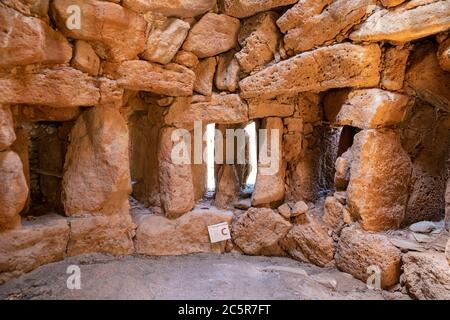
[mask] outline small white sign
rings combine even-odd
[[[231,237],[229,227],[227,223],[223,221],[223,223],[216,224],[214,225],[208,226],[208,230],[211,243],[216,243],[222,241],[231,239]]]

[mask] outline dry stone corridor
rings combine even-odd
[[[416,299],[450,299],[450,0],[0,0],[0,286],[41,266],[84,254],[179,256],[196,253],[283,257],[349,274],[364,284],[378,275],[379,290]],[[230,240],[212,243],[207,227],[221,223],[229,225]],[[179,148],[186,150],[190,161],[179,162],[174,155]],[[227,161],[208,163],[205,155],[209,152],[216,161],[221,154]],[[243,140],[229,132],[247,132]],[[255,131],[253,141],[248,134],[249,126]],[[230,152],[228,143],[239,146]]]

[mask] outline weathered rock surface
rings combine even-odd
[[[448,262],[449,266],[450,264],[450,238],[449,241],[448,240],[445,252],[446,258]]]
[[[208,96],[212,95],[213,81],[216,68],[216,57],[211,57],[213,58],[208,58],[201,60],[194,70],[196,78],[194,85],[194,91],[203,95]]]
[[[19,214],[25,205],[28,197],[28,189],[27,182],[24,175],[23,166],[21,160],[17,154],[11,151],[0,152],[0,181],[3,181],[0,185],[0,231],[12,229],[20,225],[21,219]]]
[[[386,236],[379,234],[374,234],[366,232],[354,226],[342,230],[341,236],[337,246],[336,263],[337,267],[342,271],[349,273],[359,280],[366,281],[372,274],[368,267],[379,268],[381,279],[381,288],[388,288],[399,282],[401,263],[401,254],[400,250],[393,246]]]
[[[78,39],[75,43],[74,51],[74,55],[71,62],[71,66],[86,73],[93,76],[98,76],[100,69],[100,60],[99,58],[90,44],[86,42]]]
[[[58,28],[68,37],[76,39],[95,42],[101,49],[100,51],[104,52],[106,57],[115,61],[121,61],[135,59],[138,55],[144,51],[145,41],[145,33],[147,28],[147,24],[143,17],[117,4],[105,1],[89,0],[59,0],[52,2],[52,12]],[[77,5],[80,9],[80,27],[68,27],[67,22],[72,20],[73,12],[67,9],[72,5]]]
[[[219,208],[226,208],[231,206],[238,200],[240,188],[239,181],[235,169],[234,165],[225,164],[225,165],[220,166],[219,172],[217,174],[215,196],[214,201],[214,205]]]
[[[437,46],[430,44],[418,48],[413,54],[410,60],[411,67],[407,70],[406,80],[409,86],[424,100],[439,108],[450,111],[450,73],[445,71],[440,68],[436,54]]]
[[[89,253],[107,253],[115,255],[121,255],[132,254],[134,251],[133,239],[136,227],[133,222],[130,215],[128,213],[124,214],[118,214],[107,216],[76,217],[69,219],[70,229],[70,235],[67,247],[67,255],[72,256]]]
[[[303,224],[297,224],[291,229],[282,242],[282,247],[295,259],[304,262],[309,262],[322,267],[331,266],[334,256],[334,251],[335,251],[333,239],[328,235],[328,231],[326,226],[319,218],[309,214],[307,217],[307,222]]]
[[[291,223],[286,220],[279,214],[268,208],[250,208],[246,213],[241,215],[232,225],[232,237],[235,245],[239,247],[245,254],[252,255],[256,255],[275,256],[284,255],[283,251],[280,246],[280,242],[286,235],[292,227]]]
[[[1,151],[7,148],[15,141],[16,137],[14,130],[14,124],[12,115],[10,107],[7,105],[0,105],[0,151]]]
[[[131,191],[128,149],[128,129],[124,120],[118,110],[107,108],[96,107],[86,111],[80,116],[72,129],[70,136],[71,142],[67,151],[64,167],[63,186],[63,200],[66,216],[99,215],[125,214],[129,211],[128,197]]]
[[[374,42],[381,41],[389,41],[403,43],[421,38],[447,30],[450,26],[450,2],[447,0],[419,0],[415,1],[410,1],[392,10],[385,9],[377,11],[371,16],[355,31],[350,35],[350,39],[354,41],[370,41]]]
[[[176,129],[172,127],[166,127],[161,130],[158,153],[160,194],[161,202],[165,214],[169,219],[177,218],[191,210],[194,206],[194,188],[191,164],[181,161],[184,160],[173,156],[173,154],[177,155],[174,145],[183,145],[186,147],[184,139],[177,141],[172,141],[172,134]]]
[[[36,63],[66,63],[72,58],[72,50],[68,42],[61,33],[53,30],[43,21],[37,18],[31,17],[27,17],[16,11],[0,3],[0,25],[4,28],[0,34],[0,67],[8,66],[25,65]]]
[[[27,16],[38,17],[42,19],[48,19],[49,1],[45,0],[2,0],[2,3],[11,8]]]
[[[375,130],[363,130],[355,136],[352,148],[353,158],[350,171],[351,177],[347,191],[349,208],[354,217],[361,219],[362,226],[365,230],[376,231],[398,228],[404,217],[412,167],[410,158],[402,148],[398,132],[390,129]]]
[[[219,7],[225,14],[239,18],[243,18],[252,16],[257,13],[292,4],[296,3],[299,0],[260,0],[256,1],[252,0],[219,0]]]
[[[388,7],[393,7],[398,5],[401,4],[407,0],[381,0],[382,5],[385,7],[390,8]]]
[[[194,96],[193,98],[178,98],[171,106],[168,113],[165,117],[165,123],[183,127],[185,125],[193,126],[194,121],[202,121],[203,124],[215,123],[220,124],[234,124],[248,122],[248,105],[236,94],[229,94],[225,95],[217,94],[213,94],[210,98]]]
[[[194,54],[190,52],[182,50],[180,50],[176,55],[174,58],[174,63],[176,63],[184,66],[190,68],[194,68],[198,65],[199,61],[198,57]]]
[[[25,222],[22,228],[0,233],[0,285],[12,278],[17,277],[42,265],[57,261],[64,259],[67,245],[69,238],[69,227],[67,222],[64,218],[54,215],[47,215],[37,218],[31,222]]]
[[[217,61],[217,68],[215,76],[215,84],[218,89],[224,91],[235,92],[238,88],[240,68],[237,60],[235,57],[235,50],[231,50],[218,56]]]
[[[126,89],[133,90],[137,90],[151,92],[158,94],[172,96],[188,96],[192,95],[195,78],[194,72],[186,67],[173,63],[163,66],[159,64],[147,62],[142,60],[131,60],[119,64],[113,63],[105,64],[103,71],[117,81],[119,85]]]
[[[137,253],[141,254],[162,256],[167,255],[182,255],[196,253],[224,251],[220,244],[211,244],[210,241],[207,227],[216,224],[224,222],[231,224],[233,217],[232,212],[219,210],[214,208],[211,208],[206,210],[196,209],[187,213],[178,219],[170,220],[162,216],[156,215],[144,216],[138,224],[135,243]]]
[[[350,148],[336,159],[335,170],[334,183],[336,190],[346,190],[350,181],[350,175],[351,163],[353,160],[353,156],[352,149]]]
[[[370,129],[391,126],[399,124],[404,120],[406,113],[408,100],[408,96],[379,89],[364,89],[360,90],[345,90],[332,92],[326,96],[324,103],[325,109],[325,113],[332,126],[348,126],[357,127],[363,129]]]
[[[158,23],[154,23],[146,43],[146,48],[142,56],[145,59],[151,62],[166,64],[170,62],[174,57],[186,38],[190,27],[189,23],[179,19],[169,18]]]
[[[430,221],[422,221],[413,224],[409,226],[409,230],[413,232],[422,233],[429,233],[436,229],[436,224]]]
[[[244,21],[240,30],[238,38],[238,41],[242,49],[235,55],[243,72],[249,73],[256,68],[273,60],[274,54],[276,52],[280,38],[279,32],[275,22],[278,16],[275,12],[265,12],[245,20]]]
[[[152,12],[159,13],[166,16],[170,16],[185,18],[195,17],[214,9],[216,5],[216,0],[167,0],[163,1],[159,0],[123,0],[123,6],[139,13],[146,13],[150,11]]]
[[[282,95],[292,96],[300,92],[313,91],[325,91],[332,88],[353,87],[369,87],[378,85],[380,78],[379,71],[381,52],[378,45],[360,46],[346,43],[322,48],[295,56],[289,59],[278,63],[244,79],[240,82],[241,94],[244,98],[270,98]]]
[[[204,58],[211,57],[229,50],[236,46],[240,23],[238,19],[222,14],[208,13],[201,18],[199,22],[193,26],[189,33],[187,38],[183,45],[184,50],[193,52],[195,54],[200,58]]]
[[[327,227],[331,230],[336,234],[340,234],[341,231],[345,224],[344,219],[344,205],[335,197],[330,197],[330,196],[325,199],[323,221]]]
[[[442,42],[439,47],[438,53],[438,60],[440,65],[443,70],[450,72],[450,38],[448,38],[448,39]]]
[[[284,200],[285,192],[285,176],[286,164],[283,159],[282,141],[283,123],[280,118],[270,117],[272,118],[265,118],[262,123],[261,128],[267,130],[264,140],[259,142],[266,146],[261,148],[260,149],[257,174],[256,178],[255,187],[252,196],[252,206],[273,205],[276,207]]]
[[[405,77],[406,68],[409,56],[409,48],[407,47],[402,48],[398,47],[391,47],[386,50],[384,58],[384,68],[382,72],[381,85],[384,89],[391,90],[399,90],[403,88],[404,81]]]
[[[29,122],[50,121],[65,122],[75,120],[79,116],[81,112],[80,108],[63,108],[43,106],[33,105],[35,106],[23,105],[18,106],[14,106],[12,109],[13,113],[15,119],[22,122]]]
[[[52,68],[38,68],[33,70],[18,68],[12,72],[4,73],[0,74],[0,104],[17,104],[46,105],[54,107],[66,107],[93,106],[99,101],[100,97],[99,91],[96,80],[78,70],[68,67],[61,66]]]
[[[403,256],[403,266],[405,281],[405,285],[408,291],[414,298],[422,300],[438,299],[439,300],[450,300],[450,268],[444,254],[439,252],[425,252],[421,253],[411,252]]]
[[[248,101],[249,105],[249,118],[252,119],[271,117],[289,117],[293,115],[295,107],[294,104],[281,102],[277,100],[264,100],[252,99]]]
[[[346,34],[353,26],[357,24],[368,14],[373,10],[369,7],[373,7],[376,1],[372,0],[338,0],[336,1],[299,1],[292,9],[288,10],[278,23],[282,31],[286,33],[284,40],[284,45],[287,50],[292,50],[296,53],[306,51],[332,40],[339,36],[343,40]]]

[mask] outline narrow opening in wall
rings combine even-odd
[[[207,150],[206,161],[207,168],[206,173],[206,198],[212,198],[214,194],[216,188],[215,173],[215,124],[208,124],[206,127],[206,134],[207,138],[206,145]]]
[[[26,213],[29,215],[38,216],[52,212],[63,214],[64,212],[61,196],[62,188],[62,179],[65,156],[67,148],[66,133],[65,127],[62,123],[56,122],[37,122],[31,124],[27,127],[29,138],[28,142],[30,198],[29,209]]]
[[[349,126],[344,126],[341,131],[339,141],[337,157],[339,157],[349,149],[353,144],[354,137],[358,132],[359,131],[357,128]]]
[[[252,193],[256,182],[257,168],[257,145],[256,126],[256,122],[251,122],[245,127],[245,131],[248,137],[248,142],[247,149],[249,153],[248,158],[249,162],[247,166],[249,172],[244,185],[243,184],[243,189],[245,193]]]

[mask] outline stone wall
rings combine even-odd
[[[233,251],[246,254],[287,256],[322,266],[335,266],[365,282],[368,267],[375,265],[381,270],[383,289],[399,283],[403,259],[408,291],[416,298],[434,298],[416,293],[419,287],[430,283],[415,284],[420,260],[404,254],[388,236],[422,220],[439,221],[449,216],[450,84],[450,0],[259,0],[181,0],[175,1],[133,0],[111,1],[89,0],[0,0],[0,218],[0,262],[0,283],[45,263],[88,252],[161,255]],[[265,164],[259,162],[255,187],[250,199],[242,199],[241,189],[249,171],[248,164],[215,164],[216,190],[213,201],[205,201],[206,163],[176,163],[171,156],[175,144],[172,135],[178,128],[193,136],[200,122],[202,136],[208,123],[221,130],[242,128],[252,121],[270,134],[278,130],[281,150],[274,175],[262,174]],[[210,244],[206,226],[224,221],[231,225],[232,240],[218,245]],[[130,194],[148,209],[146,215],[129,209]],[[436,249],[425,258],[440,265],[444,250]],[[48,204],[39,210],[33,210],[38,202]],[[185,145],[198,143],[192,138]],[[267,148],[273,152],[272,141]]]

